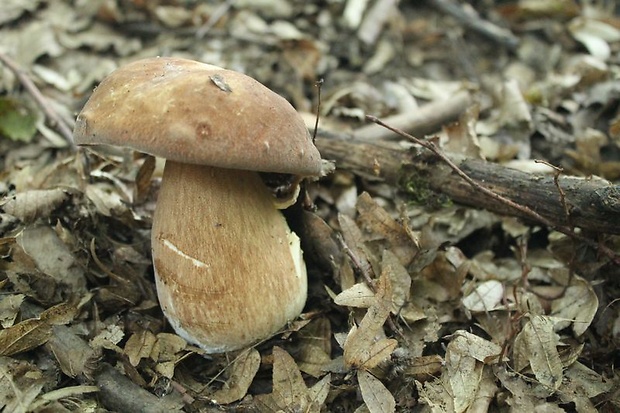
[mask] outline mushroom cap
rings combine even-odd
[[[103,80],[93,93],[77,118],[74,134],[75,142],[80,145],[112,145],[126,147],[182,163],[201,164],[225,168],[284,173],[308,176],[319,175],[321,171],[321,158],[301,117],[288,101],[247,75],[215,66],[181,58],[157,57],[136,61],[116,70]]]

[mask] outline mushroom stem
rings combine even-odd
[[[288,322],[299,315],[305,303],[307,290],[306,271],[298,238],[289,228],[283,216],[275,207],[270,193],[256,172],[186,164],[168,161],[165,167],[161,188],[153,220],[152,239],[153,258],[158,295],[164,313],[177,333],[187,340],[200,346],[208,353],[222,352],[243,348],[275,333]]]

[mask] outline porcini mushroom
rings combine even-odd
[[[298,238],[289,228],[272,193],[262,180],[259,172],[274,173],[291,178],[293,188],[302,177],[321,175],[323,163],[300,116],[286,100],[247,75],[206,64],[184,59],[163,57],[140,60],[116,70],[100,83],[77,118],[73,137],[78,145],[120,145],[167,159],[154,217],[151,240],[155,278],[160,305],[174,330],[188,341],[197,344],[209,353],[224,352],[242,348],[270,336],[300,314],[305,303],[307,290],[306,271]]]

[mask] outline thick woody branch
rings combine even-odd
[[[528,173],[480,160],[470,159],[448,154],[449,158],[464,172],[473,179],[492,191],[534,211],[543,217],[555,227],[579,227],[587,231],[620,235],[620,188],[603,180],[564,176],[558,177],[558,184],[563,191],[564,201],[553,176]],[[427,151],[404,150],[396,145],[384,142],[375,143],[359,142],[346,136],[320,132],[316,143],[324,158],[335,160],[338,168],[350,170],[361,176],[382,180],[397,186],[411,197],[421,200],[424,190],[431,190],[437,194],[443,194],[458,203],[528,220],[532,218],[491,197],[482,196],[479,190],[464,182],[447,164],[438,161],[436,156]],[[569,209],[566,215],[565,205]]]

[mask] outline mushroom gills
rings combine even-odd
[[[272,195],[256,172],[187,164],[168,161],[165,166],[162,184],[153,221],[152,239],[153,259],[159,300],[165,315],[178,334],[210,353],[229,351],[245,347],[272,335],[302,312],[307,292],[306,270],[298,237],[289,228],[283,216],[274,205]]]

